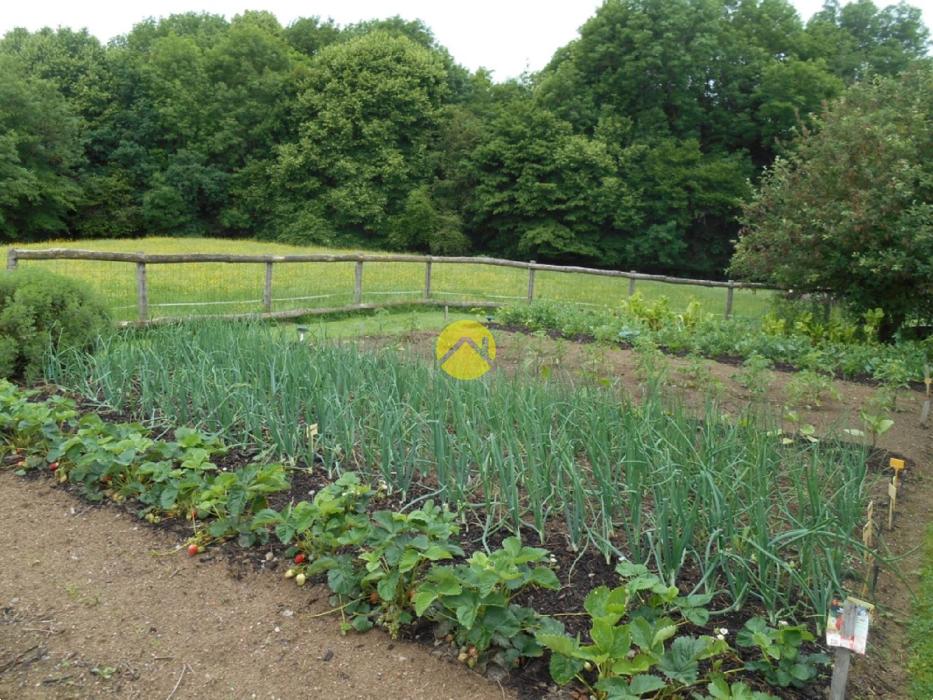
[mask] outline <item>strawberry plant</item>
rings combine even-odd
[[[360,590],[370,603],[377,623],[383,625],[395,638],[401,626],[412,622],[412,599],[428,566],[434,562],[464,555],[462,549],[449,540],[460,530],[455,522],[456,515],[446,507],[440,508],[429,499],[420,509],[407,513],[380,511],[373,514],[371,526],[359,556],[364,569],[359,579]]]
[[[599,699],[637,698],[664,689],[686,688],[699,682],[700,662],[725,654],[728,649],[726,641],[707,636],[678,636],[679,625],[669,614],[688,609],[688,615],[705,620],[705,615],[698,612],[701,604],[709,601],[708,596],[680,597],[675,587],[668,586],[642,566],[623,562],[617,569],[627,581],[613,589],[601,586],[591,591],[584,600],[584,607],[591,620],[589,645],[569,636],[546,631],[535,636],[540,644],[551,650],[550,671],[553,678],[560,686],[576,679]]]
[[[281,464],[263,465],[253,463],[235,471],[215,473],[206,478],[206,488],[196,493],[196,509],[199,514],[206,513],[212,520],[208,527],[209,534],[216,539],[237,535],[240,544],[245,547],[267,539],[267,530],[252,528],[253,513],[265,507],[268,495],[289,488],[284,468]]]
[[[736,637],[737,647],[755,649],[760,653],[759,658],[745,664],[745,669],[760,673],[770,685],[782,687],[804,687],[817,676],[820,666],[829,664],[830,658],[823,653],[801,653],[801,647],[804,643],[813,641],[814,637],[805,627],[783,624],[771,628],[762,618],[756,617],[747,621]]]
[[[489,553],[475,552],[465,564],[432,567],[415,593],[413,600],[415,614],[438,622],[440,635],[452,634],[458,645],[476,651],[468,655],[464,662],[473,667],[491,646],[497,649],[493,661],[506,668],[516,665],[520,658],[540,656],[544,651],[535,638],[535,633],[545,628],[560,632],[550,620],[546,620],[530,609],[513,604],[511,600],[519,592],[530,586],[552,589],[560,588],[556,573],[546,566],[548,552],[544,549],[523,546],[519,538],[511,537],[504,540],[502,548]]]
[[[60,465],[57,474],[59,478],[83,486],[85,496],[91,500],[98,501],[102,499],[106,489],[115,489],[118,485],[126,482],[135,466],[141,459],[145,459],[148,452],[156,447],[157,443],[145,435],[145,428],[136,424],[116,424],[106,423],[95,414],[87,414],[80,419],[77,431],[52,448],[48,454],[49,461],[58,461]]]
[[[283,544],[295,546],[310,561],[337,551],[340,547],[361,541],[368,529],[369,521],[366,512],[367,505],[372,496],[372,489],[367,485],[361,483],[357,474],[349,472],[344,474],[335,482],[321,489],[310,503],[305,501],[288,505],[282,510],[264,509],[256,513],[252,523],[254,529],[260,530],[272,527],[277,537]],[[302,564],[305,560],[300,561],[296,560],[296,564]]]
[[[0,455],[9,452],[14,452],[21,456],[22,468],[36,468],[44,462],[44,453],[54,444],[61,440],[63,432],[73,428],[78,415],[73,401],[59,396],[52,396],[41,402],[35,402],[28,400],[36,393],[22,391],[7,381],[0,379],[0,434],[4,439],[4,444],[0,446]]]
[[[711,675],[712,681],[706,686],[708,695],[702,696],[702,700],[774,700],[774,696],[760,691],[754,691],[745,683],[740,681],[731,683],[727,681],[722,673],[715,673]]]

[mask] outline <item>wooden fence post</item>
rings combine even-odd
[[[728,319],[732,316],[734,295],[734,282],[730,279],[728,283],[726,302],[725,313],[725,318]]]
[[[138,262],[136,271],[137,289],[137,301],[139,321],[145,323],[148,319],[148,292],[146,262]]]
[[[431,259],[426,262],[425,274],[424,293],[424,299],[428,301],[431,297],[432,265]]]
[[[264,311],[268,313],[272,311],[272,286],[273,264],[270,260],[265,263],[265,278],[263,296],[263,305]]]
[[[12,271],[16,270],[17,266],[17,257],[15,248],[11,248],[8,250],[7,261],[7,270]]]
[[[359,259],[356,263],[355,272],[354,303],[359,306],[362,302],[362,290],[363,268],[363,261]]]
[[[528,286],[527,299],[529,303],[533,301],[534,297],[535,275],[535,260],[531,260],[529,268]]]
[[[629,278],[628,293],[628,297],[634,295],[635,291],[636,284],[635,271],[630,271],[631,275]]]

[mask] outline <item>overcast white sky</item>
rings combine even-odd
[[[440,43],[447,47],[458,62],[473,70],[482,65],[493,70],[497,80],[518,76],[525,69],[538,70],[548,62],[555,50],[575,37],[577,30],[603,1],[596,0],[313,0],[302,2],[294,0],[147,0],[143,2],[105,0],[0,0],[0,34],[19,26],[34,30],[47,26],[85,27],[103,41],[128,32],[135,23],[149,16],[157,17],[185,11],[204,11],[232,17],[246,9],[272,11],[284,25],[301,16],[330,17],[340,24],[398,15],[408,19],[422,19],[431,27]],[[822,0],[791,0],[805,20],[822,6]],[[909,3],[922,8],[927,26],[933,25],[933,0],[913,0]],[[874,0],[880,6],[890,4],[885,0]]]

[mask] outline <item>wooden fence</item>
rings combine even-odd
[[[137,324],[143,324],[182,320],[178,317],[150,318],[147,267],[152,265],[200,263],[265,264],[265,273],[262,300],[263,312],[257,313],[212,315],[227,319],[250,318],[283,319],[367,309],[415,305],[490,308],[500,306],[500,302],[484,301],[453,301],[439,300],[432,297],[432,266],[436,264],[459,264],[482,265],[526,269],[528,274],[527,302],[535,299],[535,273],[540,271],[624,278],[629,280],[628,295],[634,294],[637,281],[641,280],[683,285],[722,288],[726,290],[724,314],[727,319],[733,314],[734,289],[779,289],[769,285],[728,281],[714,281],[572,266],[563,266],[485,257],[446,257],[415,255],[313,254],[279,256],[271,255],[231,255],[210,253],[172,254],[121,253],[59,248],[34,250],[10,248],[8,252],[7,270],[16,270],[19,260],[75,260],[121,262],[136,265],[136,288]],[[304,308],[272,311],[274,266],[292,263],[342,263],[355,262],[353,303],[345,306]],[[426,266],[422,299],[375,304],[362,302],[364,265],[368,263],[422,263]]]

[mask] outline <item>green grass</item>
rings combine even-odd
[[[297,338],[297,326],[303,326],[307,328],[308,337],[319,341],[366,336],[399,335],[412,332],[431,331],[440,331],[449,323],[460,320],[484,320],[485,310],[482,314],[470,313],[461,309],[451,309],[446,316],[443,311],[413,307],[409,309],[398,309],[357,312],[326,317],[316,317],[304,322],[283,324],[278,326],[285,333]]]
[[[156,317],[220,313],[248,313],[260,311],[265,267],[261,264],[186,263],[148,266],[150,316]],[[275,266],[273,282],[273,310],[338,307],[353,303],[354,263],[295,263]],[[149,238],[130,240],[49,241],[39,244],[15,244],[21,248],[70,247],[112,252],[265,254],[350,253],[362,251],[313,247],[301,247],[263,241],[198,238]],[[434,264],[432,271],[432,296],[436,300],[513,302],[527,298],[528,273],[524,270],[471,264]],[[35,265],[87,281],[108,302],[118,320],[132,320],[136,316],[135,265],[127,263],[64,260],[60,261],[20,261],[23,266]],[[628,294],[628,279],[540,271],[536,273],[536,298],[604,306],[616,304]],[[400,302],[422,298],[425,271],[422,263],[365,263],[362,298],[363,303]],[[693,298],[697,298],[708,312],[724,314],[726,289],[639,281],[636,288],[648,299],[666,295],[674,308],[682,308]],[[767,311],[772,292],[736,290],[733,309],[736,316],[759,317]]]
[[[431,484],[436,497],[480,520],[489,534],[498,529],[542,532],[556,524],[575,546],[648,563],[668,580],[705,588],[725,590],[737,606],[753,600],[776,620],[794,614],[812,615],[818,625],[832,596],[841,590],[848,559],[860,546],[851,534],[858,532],[865,498],[865,456],[863,450],[826,441],[782,446],[773,421],[755,412],[731,417],[710,402],[702,421],[688,414],[685,406],[660,399],[657,376],[645,376],[646,396],[638,405],[618,386],[600,381],[546,381],[519,373],[491,373],[477,381],[457,382],[428,363],[412,361],[391,349],[361,351],[351,344],[299,343],[293,334],[258,323],[207,322],[127,330],[104,343],[92,356],[68,352],[49,361],[47,378],[137,417],[220,432],[228,442],[265,446],[280,456],[307,459],[313,449],[331,477],[348,468],[385,481],[404,496],[415,482]],[[318,438],[308,438],[307,425],[318,424]]]
[[[923,548],[923,567],[921,573],[921,584],[911,620],[909,631],[911,646],[911,660],[909,665],[912,695],[916,700],[927,700],[933,697],[933,524],[927,524]]]

